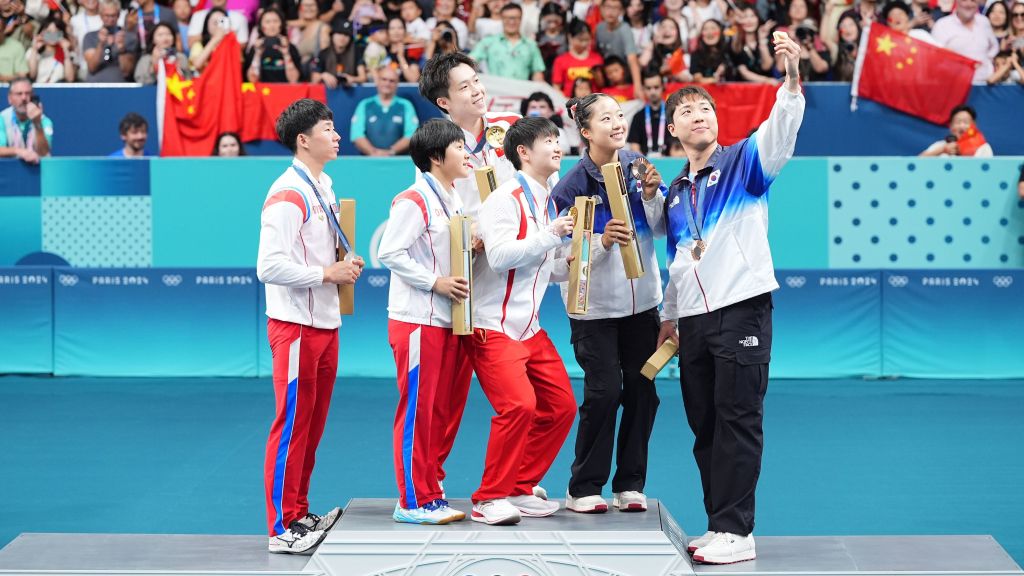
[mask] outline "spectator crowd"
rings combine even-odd
[[[331,90],[372,81],[378,95],[361,103],[353,119],[353,139],[364,155],[402,154],[418,121],[410,103],[394,95],[398,83],[418,81],[422,64],[435,54],[458,51],[470,53],[486,73],[507,78],[547,82],[570,98],[602,90],[622,101],[636,99],[649,103],[650,112],[632,128],[638,150],[667,145],[662,134],[650,134],[663,123],[655,104],[670,82],[779,84],[784,76],[783,65],[768,46],[773,31],[786,31],[802,45],[801,76],[806,81],[852,81],[863,30],[873,22],[978,60],[974,83],[1024,84],[1024,0],[773,0],[439,0],[0,0],[0,83],[24,78],[34,84],[81,82],[156,82],[159,66],[166,64],[185,78],[200,76],[225,37],[235,35],[245,82],[321,83]],[[46,137],[52,132],[40,110],[18,90],[16,128],[7,127],[4,136]]]

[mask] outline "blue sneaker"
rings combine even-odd
[[[464,519],[466,514],[449,507],[447,501],[439,499],[426,504],[420,508],[412,509],[403,509],[398,502],[392,517],[396,522],[431,525],[441,525]]]

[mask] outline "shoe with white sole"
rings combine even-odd
[[[296,521],[304,525],[310,530],[317,531],[329,531],[336,523],[340,518],[342,514],[342,510],[336,507],[323,516],[319,516],[310,512],[303,518]]]
[[[519,523],[521,519],[520,511],[505,498],[481,501],[473,505],[471,520],[491,525],[513,525]]]
[[[708,531],[703,535],[693,539],[688,543],[687,550],[691,555],[698,549],[708,544],[717,533],[713,531]]]
[[[642,492],[634,491],[624,491],[620,493],[614,493],[612,505],[621,511],[626,512],[642,512],[647,510],[647,501],[646,497]]]
[[[521,515],[525,517],[547,517],[557,512],[560,507],[557,502],[549,501],[540,498],[534,495],[509,496],[508,502],[518,509]]]
[[[545,489],[538,485],[532,488],[533,495],[543,500],[548,500],[548,495]]]
[[[442,525],[463,519],[465,514],[449,507],[445,500],[439,499],[414,509],[407,509],[401,508],[400,503],[396,504],[393,514],[393,518],[396,522],[429,525]]]
[[[706,545],[699,548],[694,552],[693,560],[705,564],[730,564],[756,559],[756,553],[753,535],[741,536],[729,533],[717,533]]]
[[[302,523],[294,521],[284,533],[270,537],[268,549],[270,553],[305,555],[312,554],[313,549],[320,544],[327,535],[327,531],[316,531],[310,530]]]
[[[580,513],[605,513],[608,509],[608,504],[600,495],[596,495],[576,498],[567,492],[566,497],[566,509]]]

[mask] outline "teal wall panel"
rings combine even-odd
[[[0,266],[10,266],[16,264],[23,256],[41,250],[42,242],[42,199],[37,196],[15,196],[11,197],[0,197]]]
[[[828,224],[826,199],[828,192],[828,179],[825,171],[829,160],[822,158],[804,158],[790,161],[773,184],[769,192],[769,238],[773,261],[776,268],[828,268],[829,259],[828,248]]]

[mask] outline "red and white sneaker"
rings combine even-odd
[[[693,539],[688,543],[687,551],[692,554],[698,549],[708,544],[717,533],[713,531],[708,531],[703,535]]]
[[[508,498],[509,503],[519,510],[521,515],[527,517],[547,517],[557,512],[560,507],[557,502],[544,500],[534,495],[522,495],[520,496],[513,496]]]
[[[620,493],[614,493],[612,505],[621,511],[626,512],[642,512],[647,510],[647,501],[646,497],[642,492],[634,491],[624,491]]]
[[[506,499],[502,498],[482,501],[474,504],[471,515],[471,520],[491,525],[513,525],[519,523],[521,519],[520,511]]]
[[[604,513],[608,511],[608,503],[599,495],[595,495],[576,498],[567,492],[566,497],[566,509],[576,512],[592,514],[599,513]]]

